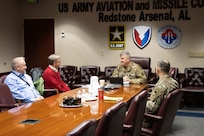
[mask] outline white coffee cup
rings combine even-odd
[[[100,79],[99,82],[99,86],[102,87],[105,85],[105,80],[104,79]]]

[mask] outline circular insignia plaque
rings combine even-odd
[[[170,49],[174,48],[179,45],[181,38],[181,34],[180,30],[176,27],[171,25],[166,25],[168,26],[164,26],[158,30],[157,37],[158,42],[161,47],[165,48]]]

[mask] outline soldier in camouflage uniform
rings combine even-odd
[[[146,77],[144,72],[140,65],[135,63],[130,60],[130,53],[128,52],[121,52],[120,54],[120,58],[121,64],[120,64],[115,68],[113,73],[111,77],[122,77],[123,79],[123,81],[127,81],[131,83],[145,83],[146,81]]]
[[[166,60],[162,60],[157,63],[156,69],[156,73],[159,78],[159,79],[155,86],[152,90],[151,94],[146,104],[146,112],[149,113],[153,114],[156,113],[164,98],[172,91],[178,88],[178,82],[171,77],[170,77],[169,73],[170,67],[170,63]],[[148,127],[150,127],[151,123],[150,119],[149,121],[145,120],[143,124],[143,126]]]

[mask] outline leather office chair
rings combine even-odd
[[[6,75],[2,75],[0,78],[0,83],[3,83],[4,85],[4,80],[6,79],[7,75],[6,73]],[[15,99],[15,100],[19,105],[21,102],[21,100]],[[10,89],[9,90],[10,92]]]
[[[77,127],[72,130],[68,133],[67,132],[66,136],[95,136],[95,132],[97,124],[97,121],[94,119],[89,119],[91,120],[87,120],[78,125]]]
[[[8,75],[2,75],[0,78],[0,83],[4,83],[4,81],[7,76]]]
[[[121,101],[117,103],[108,109],[106,111],[103,115],[101,119],[99,121],[96,130],[96,136],[122,136],[123,126],[125,115],[125,113],[127,109],[127,104]]]
[[[132,59],[130,60],[140,65],[142,68],[147,78],[147,81],[150,80],[151,72],[151,58],[149,57],[141,57],[131,56],[130,58]]]
[[[179,83],[180,82],[179,79],[179,69],[176,67],[170,67],[169,74],[169,75]],[[155,77],[154,77],[150,80],[149,80],[148,84],[149,82],[150,86],[154,86],[157,82],[159,78],[155,75]],[[155,72],[156,74],[156,69]]]
[[[140,136],[141,129],[144,115],[146,102],[147,102],[148,94],[147,90],[144,90],[134,97],[129,107],[124,121],[123,128],[123,136]]]
[[[77,74],[77,66],[69,65],[61,65],[59,68],[60,74],[63,81],[72,89],[72,85],[74,84],[77,77],[76,72]]]
[[[151,114],[145,113],[144,118],[153,120],[152,127],[148,128],[142,127],[141,131],[141,135],[144,136],[165,136],[170,130],[172,126],[173,122],[174,119],[181,100],[182,94],[183,93],[180,89],[176,89],[171,92],[166,96],[156,114]]]
[[[101,78],[99,79],[105,79],[106,81],[109,80],[109,79],[111,76],[113,72],[116,67],[117,66],[105,66],[104,71],[104,75],[99,77]]]
[[[179,74],[179,70],[178,67],[170,67],[169,73],[171,77],[179,82],[179,77],[178,79]]]
[[[13,108],[17,106],[18,106],[18,105],[15,100],[11,93],[9,88],[6,84],[2,83],[0,83],[0,111],[9,110],[7,109]]]
[[[93,76],[99,76],[100,71],[100,67],[98,66],[91,65],[87,65],[85,66],[81,66],[80,69],[80,74],[78,78],[77,77],[76,82],[77,83],[73,84],[73,88],[77,88],[82,86],[86,84],[89,84],[90,82],[90,77]]]
[[[199,106],[204,104],[203,96],[204,90],[204,68],[186,68],[185,67],[184,72],[185,77],[180,80],[181,86],[180,86],[182,90],[184,93],[183,97],[184,101],[184,105],[190,106],[194,105]]]

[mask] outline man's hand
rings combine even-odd
[[[125,81],[128,82],[126,81],[130,82],[131,81],[128,76],[124,76],[123,79],[123,81]]]
[[[34,100],[36,101],[41,100],[45,98],[41,96],[38,97]]]

